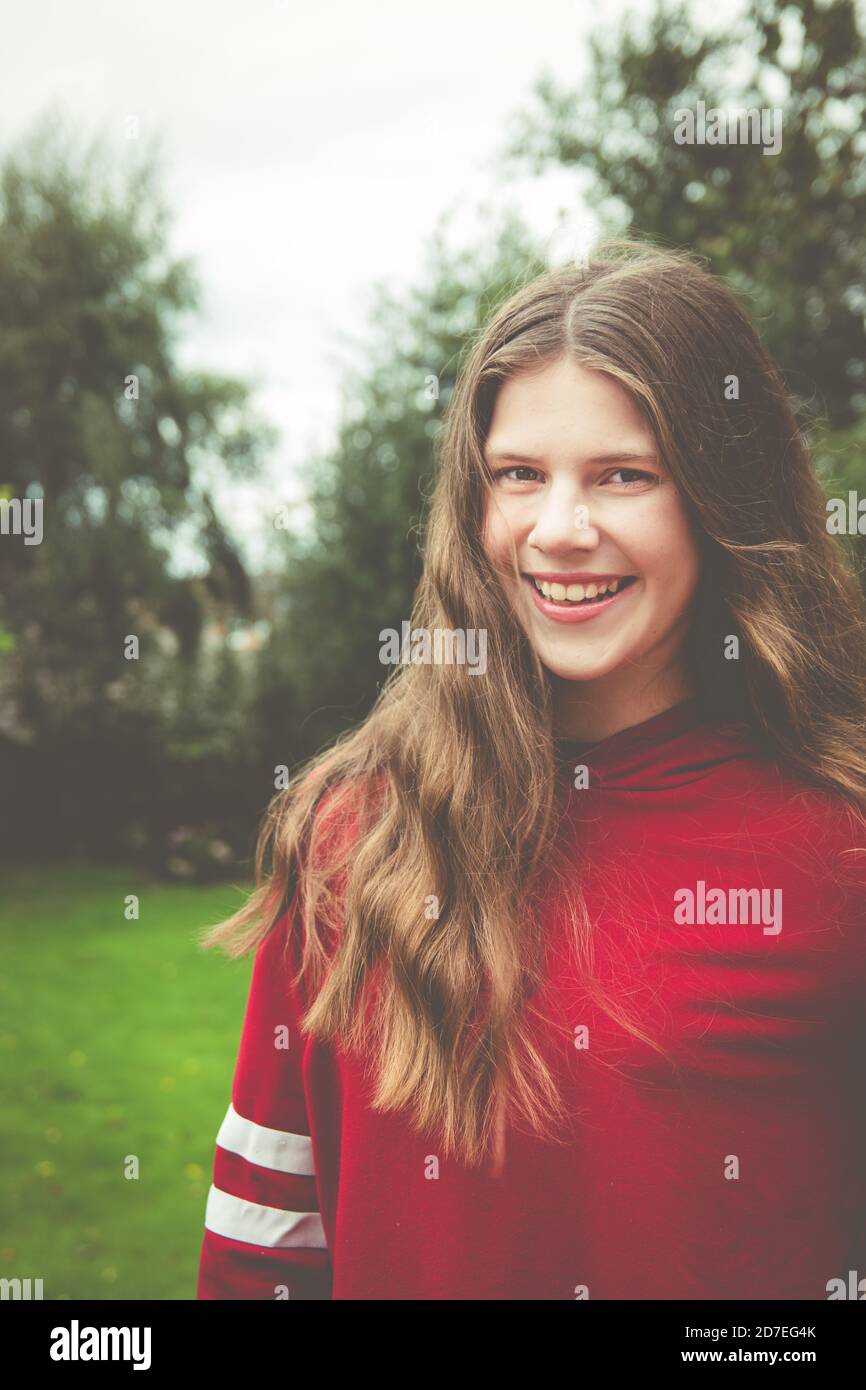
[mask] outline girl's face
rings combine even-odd
[[[484,527],[484,545],[515,605],[517,615],[542,663],[561,682],[592,682],[592,694],[633,710],[642,693],[652,703],[662,685],[679,692],[685,680],[681,654],[700,570],[700,552],[681,498],[660,459],[654,436],[630,396],[611,375],[580,367],[565,356],[540,371],[509,378],[499,390],[484,453],[492,479]],[[508,564],[513,550],[522,579],[515,581]],[[609,583],[600,598],[593,587]]]

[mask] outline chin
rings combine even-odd
[[[553,675],[563,681],[592,682],[609,676],[625,663],[625,658],[611,663],[591,664],[580,664],[564,661],[560,661],[553,657],[548,658],[542,651],[537,652],[542,665]]]

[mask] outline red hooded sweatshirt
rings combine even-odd
[[[196,1295],[201,1299],[571,1300],[672,1299],[820,1300],[852,1296],[866,1273],[866,860],[866,838],[841,798],[816,790],[780,767],[738,728],[705,720],[692,699],[593,745],[559,741],[560,775],[568,779],[568,803],[557,832],[568,863],[581,870],[592,929],[594,973],[613,1018],[576,967],[557,874],[543,912],[550,954],[538,1003],[549,1023],[532,1025],[571,1116],[558,1139],[544,1140],[508,1120],[504,1167],[498,1176],[441,1156],[435,1136],[415,1132],[404,1113],[374,1113],[370,1082],[354,1056],[302,1036],[297,1023],[303,1010],[289,978],[299,959],[288,912],[257,950],[229,1108],[218,1134]]]

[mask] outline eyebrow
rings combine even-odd
[[[593,456],[586,461],[593,464],[641,460],[659,462],[656,453],[643,450],[632,451],[626,450],[617,450],[610,452]],[[493,451],[489,452],[485,450],[484,457],[489,461],[496,460],[527,464],[536,464],[543,463],[544,459],[540,457],[521,454],[509,451]]]

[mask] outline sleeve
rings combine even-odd
[[[292,909],[267,934],[256,953],[228,1110],[216,1137],[213,1177],[207,1200],[196,1297],[200,1300],[331,1299],[332,1268],[319,1209],[315,1166],[302,1071],[304,1038],[298,1025],[299,1012],[291,975],[295,963],[286,948]]]

